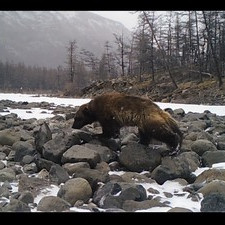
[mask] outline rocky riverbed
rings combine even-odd
[[[192,212],[225,211],[225,167],[220,167],[225,161],[225,117],[216,115],[208,111],[201,113],[187,113],[182,109],[165,109],[177,119],[184,134],[184,139],[180,154],[171,157],[165,144],[154,141],[147,147],[138,143],[138,133],[135,127],[122,128],[120,137],[116,139],[102,139],[97,135],[102,132],[99,124],[95,123],[78,130],[71,128],[74,114],[77,108],[60,106],[56,107],[46,102],[39,103],[17,102],[2,100],[0,104],[0,110],[6,111],[7,107],[22,108],[28,110],[34,107],[38,107],[44,110],[53,110],[54,117],[46,119],[22,119],[12,113],[0,117],[0,211],[5,212],[42,212],[55,211],[72,212],[76,211],[83,212]]]

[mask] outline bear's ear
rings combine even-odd
[[[90,114],[88,107],[89,106],[85,106],[84,110],[83,108],[83,113],[85,116],[89,116]]]

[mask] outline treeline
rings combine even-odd
[[[178,87],[176,78],[173,71],[179,69],[185,70],[191,80],[193,72],[198,75],[199,83],[203,80],[203,75],[209,75],[217,79],[219,87],[223,84],[222,78],[225,74],[225,11],[168,11],[164,12],[152,11],[138,11],[139,16],[137,28],[129,39],[125,38],[123,33],[119,34],[114,34],[115,39],[116,49],[112,47],[112,43],[106,41],[104,47],[104,51],[101,57],[96,57],[95,54],[85,49],[80,49],[75,40],[69,41],[66,49],[67,57],[64,65],[60,65],[55,69],[40,68],[36,66],[28,67],[22,63],[16,64],[12,62],[0,63],[0,89],[17,89],[21,88],[35,90],[35,89],[50,90],[63,90],[69,94],[76,94],[83,88],[94,81],[121,77],[125,76],[130,77],[135,77],[141,82],[144,74],[149,75],[149,81],[156,81],[158,71],[163,71],[171,80],[175,88]]]
[[[139,46],[138,51],[139,56],[138,60],[140,71],[140,75],[145,72],[152,74],[152,78],[154,81],[154,72],[159,68],[165,68],[169,74],[171,79],[176,87],[176,83],[173,79],[172,69],[177,67],[180,68],[184,68],[190,72],[197,72],[199,75],[199,81],[202,81],[203,74],[213,75],[218,81],[220,87],[222,84],[222,77],[225,72],[225,11],[169,11],[162,15],[156,12],[144,12],[139,13],[139,28],[136,34],[136,40]]]
[[[174,71],[185,71],[189,79],[196,79],[196,75],[199,81],[202,82],[204,76],[214,77],[218,82],[218,87],[223,84],[222,78],[225,74],[225,11],[168,11],[164,12],[150,11],[137,12],[139,15],[138,26],[129,40],[124,37],[123,33],[115,35],[115,43],[118,45],[116,50],[112,48],[109,42],[105,42],[104,52],[100,60],[92,53],[85,50],[79,51],[75,41],[70,43],[68,49],[68,67],[70,71],[71,82],[77,83],[72,79],[80,79],[78,74],[74,68],[73,63],[80,62],[91,71],[88,78],[89,82],[93,80],[115,78],[119,76],[137,77],[141,82],[144,74],[149,75],[149,80],[156,82],[157,71],[164,71],[169,77],[175,88],[178,87]]]
[[[27,66],[26,67],[24,63],[19,63],[17,64],[13,62],[8,62],[8,61],[4,63],[0,61],[0,89],[6,91],[14,90],[15,91],[24,90],[28,91],[41,90],[58,90],[62,88],[62,81],[65,80],[65,77],[61,75],[57,69],[49,69],[44,67],[32,66]],[[66,71],[61,71],[64,72]]]

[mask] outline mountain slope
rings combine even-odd
[[[105,42],[108,41],[115,47],[113,33],[120,34],[123,32],[128,37],[131,32],[120,23],[105,18],[87,11],[32,11],[0,11],[0,25],[1,29],[0,38],[0,58],[3,62],[7,60],[17,62],[23,62],[27,65],[34,65],[50,67],[56,67],[59,65],[63,65],[66,59],[66,48],[68,45],[69,41],[76,40],[79,52],[83,48],[92,52],[98,57],[102,54]]]

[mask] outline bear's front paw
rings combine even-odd
[[[180,148],[176,148],[176,149],[169,153],[169,156],[177,156],[180,152]]]

